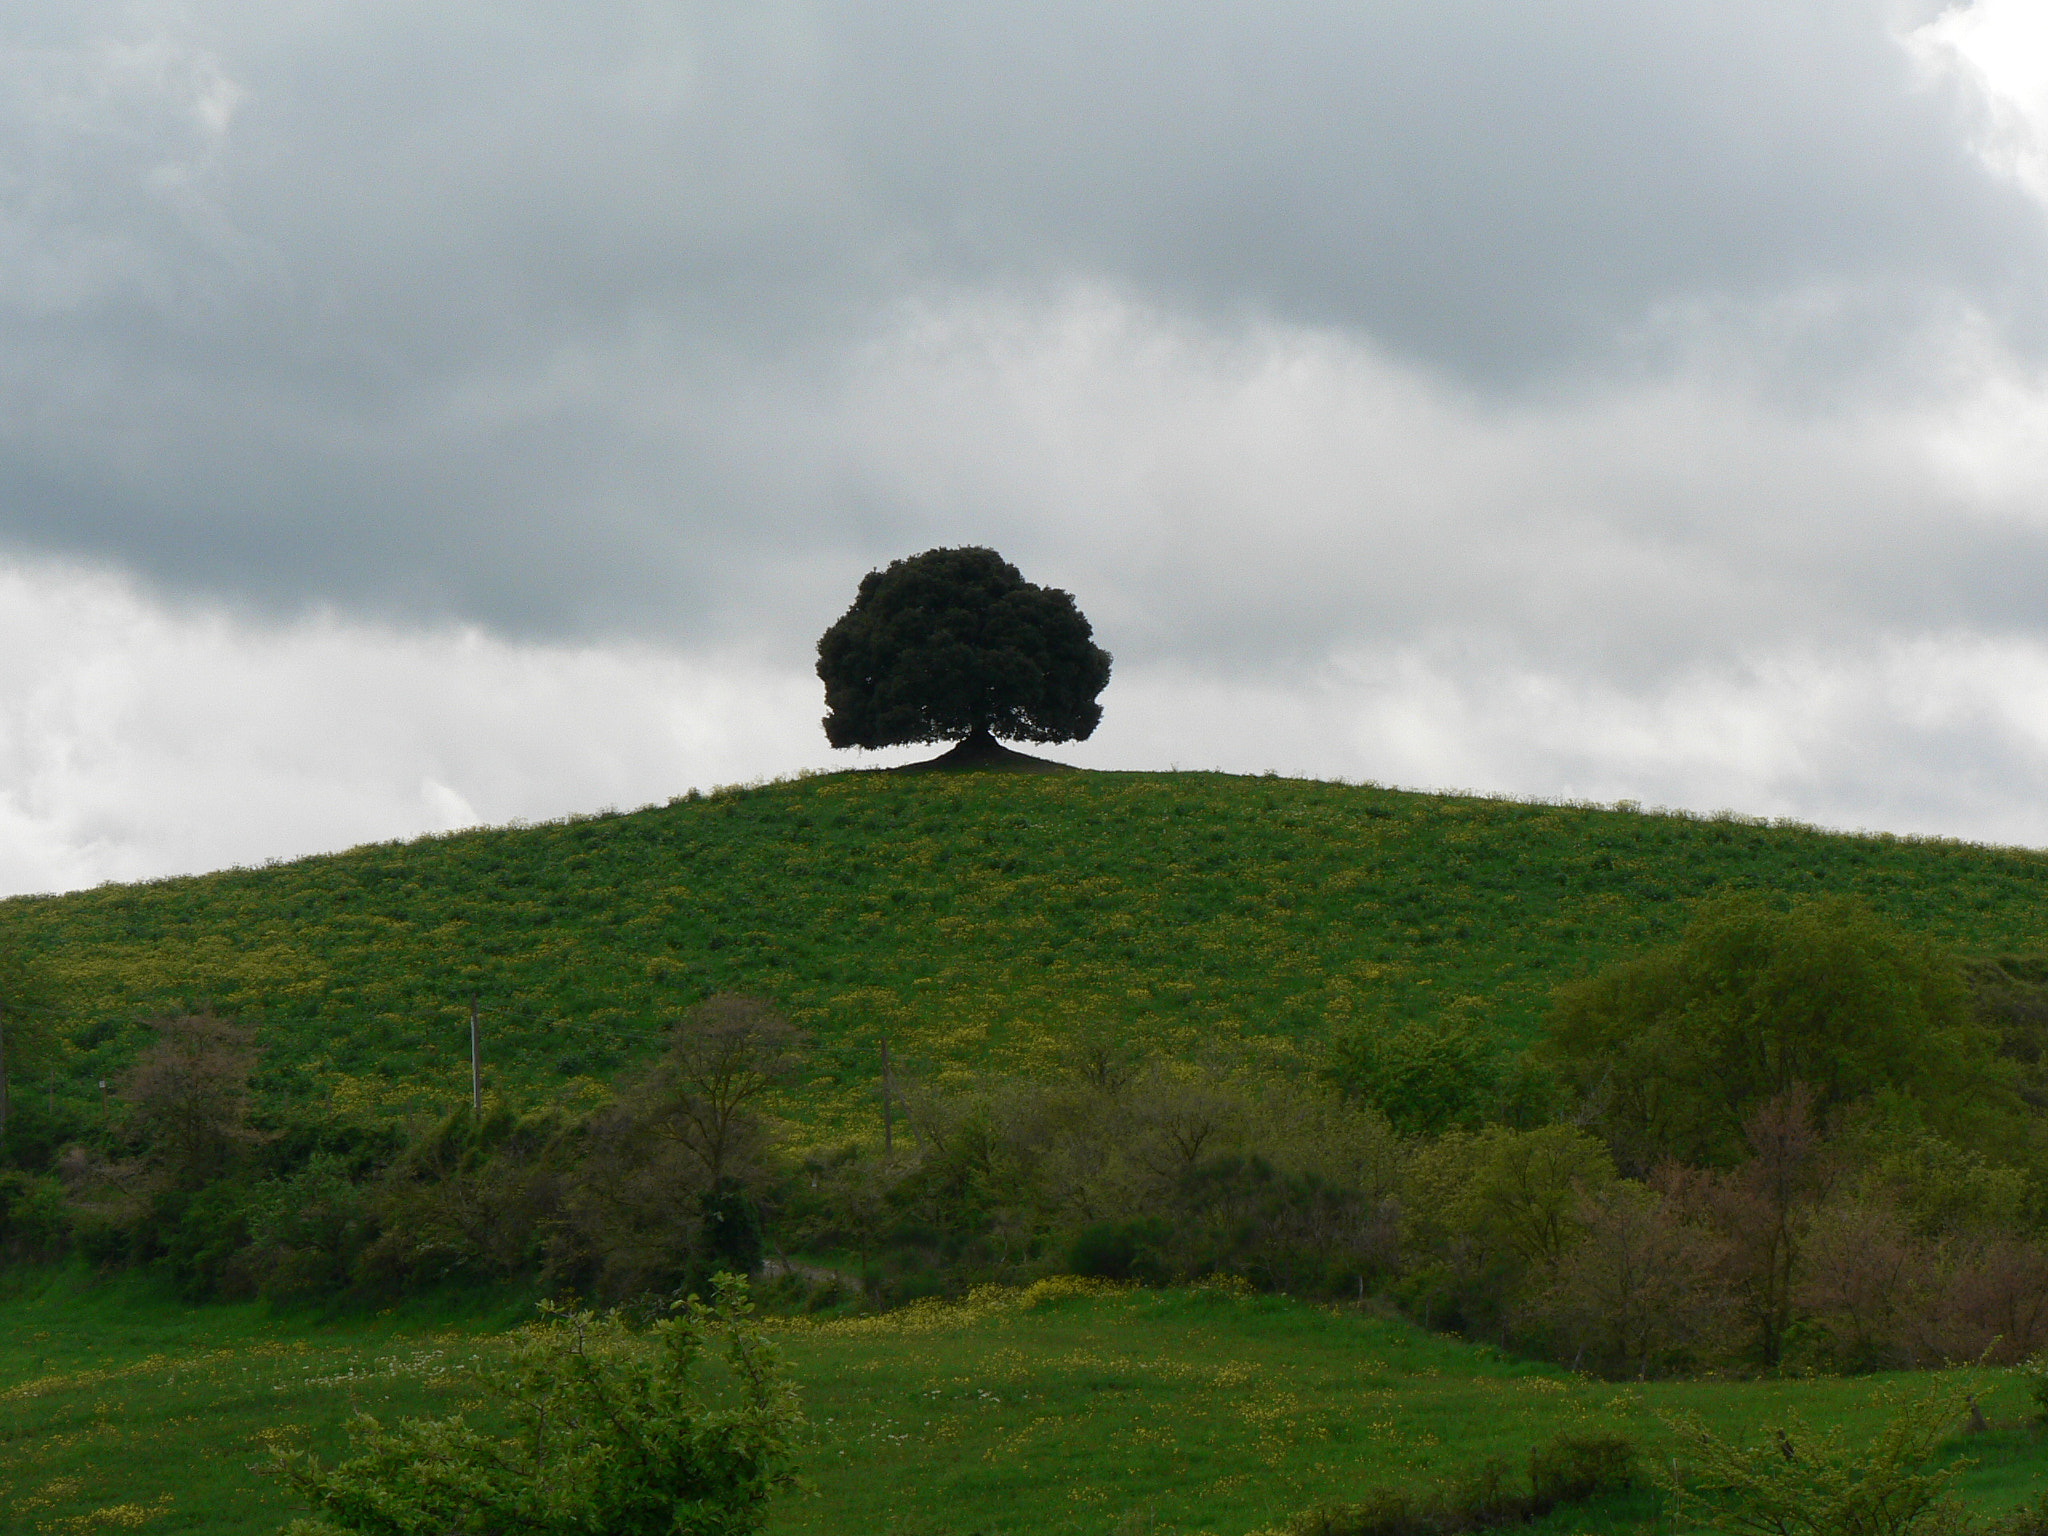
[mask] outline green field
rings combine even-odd
[[[778,1001],[813,1041],[791,1111],[819,1138],[872,1127],[879,1040],[911,1074],[1048,1071],[1084,1032],[1144,1050],[1299,1070],[1354,1021],[1471,1010],[1507,1051],[1533,1036],[1555,983],[1678,933],[1698,897],[1734,888],[1797,896],[1844,892],[1966,954],[2048,952],[2048,855],[1944,842],[1824,833],[1797,826],[1213,775],[841,775],[722,792],[628,814],[432,838],[252,870],[4,903],[10,925],[46,957],[61,990],[63,1049],[49,1081],[16,1082],[25,1108],[56,1100],[60,1135],[95,1135],[99,1080],[116,1078],[161,1013],[208,1006],[248,1022],[265,1048],[259,1087],[348,1119],[444,1110],[466,1100],[468,998],[483,1004],[489,1090],[515,1103],[588,1093],[653,1049],[662,1025],[709,992],[740,989]],[[819,1325],[777,1324],[816,1428],[803,1491],[778,1505],[773,1531],[938,1536],[1256,1531],[1304,1507],[1526,1451],[1561,1430],[1606,1425],[1669,1451],[1656,1410],[1688,1406],[1731,1432],[1785,1411],[1874,1428],[1883,1379],[1604,1385],[1360,1311],[1214,1291],[1084,1292],[1059,1281]],[[351,1403],[386,1414],[450,1412],[521,1304],[481,1293],[329,1319],[244,1305],[181,1308],[143,1271],[89,1283],[81,1269],[0,1278],[0,1532],[275,1532],[287,1505],[261,1467],[272,1444],[334,1449]],[[1970,1444],[1969,1497],[1996,1510],[2048,1485],[2048,1457],[2016,1382],[1987,1403],[2004,1426]],[[1556,1531],[1657,1528],[1654,1498],[1559,1515]]]
[[[1615,1426],[1652,1450],[1671,1447],[1656,1410],[1689,1407],[1731,1432],[1789,1413],[1874,1429],[1885,1379],[1671,1383],[1617,1388],[1426,1334],[1404,1323],[1274,1298],[1211,1291],[1082,1293],[1056,1280],[1032,1290],[983,1293],[963,1303],[779,1330],[815,1427],[803,1470],[809,1490],[783,1496],[769,1527],[776,1536],[880,1532],[896,1536],[1111,1536],[1115,1531],[1243,1536],[1312,1503],[1342,1498],[1369,1484],[1443,1475],[1497,1454],[1515,1460],[1559,1430]],[[495,1348],[490,1329],[505,1313],[460,1321],[427,1313],[339,1322],[267,1318],[251,1307],[178,1308],[129,1281],[86,1289],[68,1273],[8,1300],[0,1336],[0,1529],[28,1533],[139,1529],[153,1532],[272,1533],[291,1509],[280,1487],[258,1471],[270,1445],[339,1447],[339,1424],[352,1403],[381,1414],[448,1412],[463,1398],[463,1366]],[[1980,1509],[1999,1510],[2048,1487],[2048,1460],[2038,1431],[2015,1424],[1969,1442],[1965,1493]],[[1560,1531],[1650,1526],[1658,1501],[1642,1495],[1618,1507],[1556,1516]],[[2028,1406],[2018,1383],[1986,1370],[1992,1420],[2018,1420]]]
[[[1857,893],[1900,922],[1977,953],[2048,945],[2048,855],[1946,842],[1832,834],[1792,825],[1407,793],[1318,782],[1196,774],[922,775],[851,773],[766,785],[624,814],[381,845],[272,867],[0,903],[9,921],[52,960],[62,984],[70,1053],[49,1090],[89,1117],[98,1082],[131,1058],[149,1015],[206,1004],[258,1025],[270,1090],[369,1111],[435,1110],[467,1099],[467,999],[483,1000],[488,1083],[518,1102],[574,1090],[641,1057],[660,1026],[707,992],[737,988],[774,998],[813,1034],[806,1117],[826,1129],[869,1112],[880,1036],[912,1070],[1044,1068],[1077,1028],[1104,1028],[1149,1049],[1295,1061],[1349,1021],[1372,1013],[1425,1014],[1460,996],[1481,999],[1504,1046],[1529,1038],[1555,982],[1678,930],[1693,899],[1720,888]]]

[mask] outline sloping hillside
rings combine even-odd
[[[467,999],[481,997],[490,1082],[522,1097],[608,1074],[646,1049],[659,1025],[706,992],[739,988],[779,999],[818,1042],[808,1100],[826,1120],[868,1101],[882,1034],[898,1058],[925,1070],[1048,1061],[1077,1030],[1099,1029],[1172,1050],[1300,1054],[1369,1011],[1429,1012],[1460,996],[1482,998],[1505,1042],[1527,1038],[1554,982],[1677,929],[1691,899],[1720,886],[1858,894],[1905,923],[1977,952],[2039,948],[2048,911],[2048,855],[1951,843],[1821,833],[1804,827],[1414,794],[1305,781],[1186,774],[866,775],[818,777],[557,824],[461,833],[256,869],[4,903],[4,913],[48,953],[64,984],[73,1055],[56,1091],[81,1098],[134,1051],[142,1018],[204,1003],[260,1024],[272,1086],[387,1107],[446,1105],[467,1095]]]

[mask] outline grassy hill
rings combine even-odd
[[[266,867],[0,903],[5,919],[50,957],[63,985],[71,1054],[55,1091],[80,1101],[133,1054],[147,1016],[206,1003],[259,1025],[271,1086],[371,1109],[439,1108],[467,1098],[467,999],[482,998],[490,1086],[522,1100],[604,1077],[648,1050],[660,1026],[706,992],[737,988],[778,999],[817,1041],[807,1107],[822,1126],[869,1113],[881,1035],[898,1058],[927,1071],[1048,1065],[1076,1030],[1103,1029],[1158,1049],[1299,1060],[1349,1021],[1373,1013],[1426,1014],[1460,997],[1481,998],[1505,1044],[1528,1038],[1555,982],[1676,931],[1693,899],[1718,888],[1857,893],[1897,920],[1974,953],[2040,949],[2048,923],[2048,854],[1939,841],[1825,833],[1795,825],[1408,793],[1319,782],[1197,774],[923,775],[845,773],[683,799],[642,811],[440,836]]]

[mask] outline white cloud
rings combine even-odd
[[[1278,679],[1354,647],[1479,642],[1601,679],[1659,676],[1799,646],[1834,651],[1938,630],[2048,635],[2048,618],[2021,588],[2048,576],[2048,504],[2032,425],[2048,419],[2048,381],[1966,322],[1930,329],[1899,373],[1820,401],[1792,399],[1710,345],[1689,348],[1657,371],[1506,402],[1461,392],[1345,333],[1266,325],[1219,331],[1094,288],[1049,301],[992,301],[984,294],[921,310],[847,367],[845,388],[820,409],[850,481],[891,514],[899,546],[972,540],[996,544],[1038,578],[1071,587],[1125,660],[1196,662]]]
[[[2048,202],[2048,12],[2035,0],[1978,0],[1950,6],[1936,19],[1910,32],[1911,43],[1926,64],[1955,71],[1972,81],[1982,93],[1986,116],[1975,147],[1988,165]]]
[[[1617,801],[1792,818],[1844,829],[1862,828],[2039,846],[2048,834],[2048,645],[1937,637],[1866,652],[1786,654],[1628,689],[1487,654],[1397,649],[1344,656],[1290,687],[1228,682],[1206,674],[1144,669],[1114,685],[1117,700],[1096,740],[1062,755],[1096,766],[1177,766],[1312,776],[1569,800]]]
[[[405,633],[328,617],[279,626],[154,601],[123,579],[72,568],[18,563],[0,567],[0,891],[44,890],[202,870],[478,823],[540,818],[663,799],[687,788],[765,776],[824,759],[815,680],[773,673],[742,657],[673,655],[650,649],[518,645],[467,628]]]

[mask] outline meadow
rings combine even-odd
[[[97,1113],[97,1085],[131,1060],[150,1016],[208,1005],[258,1028],[267,1092],[373,1115],[435,1112],[468,1099],[468,1002],[483,1007],[487,1087],[517,1103],[587,1092],[648,1053],[662,1027],[697,998],[728,988],[770,997],[810,1032],[815,1045],[799,1095],[804,1119],[829,1133],[872,1118],[881,1039],[912,1072],[1045,1070],[1080,1031],[1108,1031],[1144,1050],[1297,1066],[1355,1019],[1427,1015],[1470,998],[1506,1050],[1532,1036],[1555,983],[1677,932],[1697,896],[1744,887],[1794,895],[1855,892],[1882,913],[1972,954],[2040,949],[2048,857],[2036,852],[1615,808],[1562,806],[1293,780],[1200,774],[920,775],[848,773],[717,792],[635,812],[435,837],[254,869],[4,902],[0,916],[52,963],[63,995],[64,1060],[41,1089],[74,1122]]]
[[[1118,1291],[1060,1279],[882,1314],[777,1327],[813,1425],[801,1489],[777,1503],[772,1536],[885,1531],[894,1536],[1247,1536],[1308,1505],[1345,1498],[1372,1484],[1440,1477],[1498,1455],[1518,1464],[1532,1445],[1563,1430],[1619,1429],[1659,1458],[1675,1448],[1657,1413],[1689,1408],[1726,1433],[1794,1416],[1870,1433],[1882,1419],[1890,1378],[1604,1384],[1426,1333],[1388,1317],[1224,1290]],[[17,1278],[0,1344],[0,1511],[7,1531],[58,1533],[135,1530],[269,1536],[292,1511],[286,1493],[262,1470],[272,1446],[339,1449],[341,1420],[354,1405],[381,1415],[446,1413],[463,1402],[466,1366],[489,1352],[517,1305],[422,1301],[384,1317],[268,1316],[252,1306],[180,1308],[135,1279],[85,1286],[75,1271]],[[1979,1510],[1997,1512],[2048,1488],[2039,1428],[2022,1425],[2026,1393],[2002,1371],[1978,1371],[1995,1429],[1955,1448],[1974,1459],[1962,1491]],[[1645,1493],[1552,1517],[1557,1531],[1647,1530],[1661,1522],[1660,1497]]]
[[[371,1121],[430,1119],[467,1102],[469,1001],[483,1011],[486,1095],[506,1107],[599,1103],[685,1008],[721,990],[769,998],[808,1033],[801,1075],[774,1108],[795,1140],[876,1135],[881,1041],[907,1078],[1069,1077],[1075,1042],[1299,1074],[1357,1023],[1461,1013],[1508,1054],[1534,1037],[1557,984],[1674,937],[1709,893],[1846,894],[1963,955],[2042,954],[2048,855],[1693,815],[1202,774],[926,775],[851,773],[685,796],[658,808],[380,845],[281,865],[1,903],[7,923],[50,967],[61,1003],[55,1070],[15,1084],[20,1123],[118,1148],[123,1104],[103,1101],[162,1015],[209,1007],[245,1023],[263,1049],[256,1087],[278,1122],[374,1163]],[[1107,1290],[1060,1276],[881,1313],[775,1323],[815,1426],[803,1491],[777,1505],[776,1535],[878,1531],[923,1536],[1259,1532],[1302,1508],[1526,1453],[1560,1430],[1618,1429],[1661,1457],[1675,1447],[1657,1412],[1688,1407],[1731,1433],[1788,1412],[1874,1430],[1887,1377],[1663,1381],[1620,1387],[1417,1328],[1384,1305],[1337,1306],[1226,1288]],[[351,1405],[388,1415],[451,1412],[531,1295],[479,1283],[323,1314],[304,1301],[183,1306],[172,1299],[158,1249],[79,1241],[69,1266],[0,1272],[0,1530],[274,1532],[289,1503],[262,1467],[272,1446],[336,1450]],[[2019,1384],[1985,1369],[1995,1430],[1968,1442],[1970,1500],[1995,1511],[2042,1490],[2048,1462]],[[1658,1528],[1658,1499],[1645,1494],[1553,1517],[1559,1532]],[[412,1187],[359,1170],[358,1202]]]

